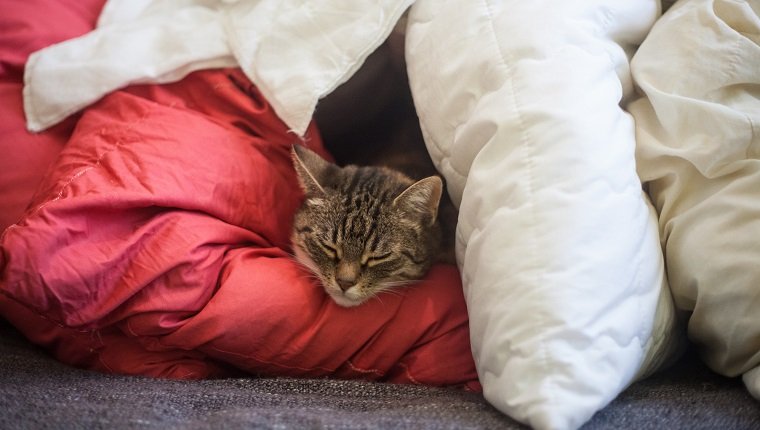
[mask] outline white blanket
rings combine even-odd
[[[621,0],[511,1],[475,1],[464,7],[456,0],[418,0],[412,11],[407,34],[407,58],[412,89],[430,153],[446,177],[454,200],[460,203],[457,250],[470,317],[472,347],[486,398],[497,408],[538,429],[577,428],[633,381],[670,359],[679,346],[674,309],[666,281],[655,213],[642,191],[634,159],[635,137],[633,118],[618,105],[633,94],[628,57],[658,17],[658,2]]]
[[[135,83],[164,83],[178,80],[194,70],[238,65],[263,93],[283,121],[298,135],[303,135],[310,121],[318,100],[349,78],[373,50],[383,42],[412,0],[330,0],[317,3],[300,0],[109,0],[102,13],[96,30],[79,38],[61,43],[34,53],[29,59],[25,73],[24,105],[29,131],[44,130],[116,89]]]
[[[750,391],[760,398],[760,320],[753,311],[758,307],[760,207],[760,145],[758,0],[694,0],[677,4],[661,19],[657,0],[475,1],[417,0],[409,17],[406,52],[411,85],[428,148],[460,209],[456,246],[470,315],[473,351],[486,398],[500,410],[538,429],[578,428],[632,382],[675,358],[684,341],[675,309],[693,313],[687,328],[714,369],[730,375],[743,374]],[[25,106],[30,130],[42,130],[115,89],[135,82],[167,82],[200,68],[240,65],[294,131],[302,134],[319,99],[349,77],[388,34],[411,0],[310,2],[291,0],[228,1],[198,0],[110,0],[94,33],[34,53],[26,69]],[[638,169],[660,214],[659,220],[642,189]],[[666,281],[663,247],[674,298]],[[644,95],[635,94],[631,70]],[[642,41],[632,67],[629,61]]]

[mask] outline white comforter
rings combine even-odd
[[[730,375],[742,374],[751,393],[760,398],[760,320],[755,309],[760,305],[760,186],[760,103],[757,90],[760,79],[760,1],[696,0],[678,3],[662,17],[656,0],[477,1],[417,0],[412,6],[407,29],[407,61],[412,89],[428,147],[460,209],[457,250],[470,314],[472,346],[486,398],[499,409],[536,428],[577,428],[634,381],[676,357],[684,341],[676,310],[689,317],[687,329],[715,370]],[[131,83],[173,81],[198,68],[240,65],[271,101],[280,116],[297,133],[304,131],[318,100],[348,78],[385,38],[411,0],[361,1],[296,1],[110,0],[95,32],[33,54],[26,68],[25,106],[30,130],[42,130],[112,90]]]
[[[641,42],[659,14],[656,1],[598,0],[472,2],[464,9],[459,1],[419,0],[413,9],[407,36],[407,52],[412,88],[429,149],[449,182],[454,201],[461,202],[458,230],[458,254],[470,317],[472,346],[486,398],[498,408],[537,428],[578,428],[638,376],[650,372],[669,358],[680,342],[673,338],[676,319],[664,272],[656,215],[646,199],[636,172],[634,120],[619,106],[624,98],[633,96],[628,59],[636,44]]]

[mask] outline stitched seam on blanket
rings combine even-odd
[[[378,375],[379,376],[383,376],[384,374],[383,372],[377,369],[363,369],[355,366],[351,360],[347,360],[346,363],[352,370],[362,374],[374,373]]]
[[[36,214],[42,209],[49,204],[57,201],[61,199],[66,189],[70,187],[73,182],[83,176],[90,171],[101,166],[101,161],[107,156],[118,150],[127,143],[132,143],[123,140],[119,140],[106,151],[96,158],[92,164],[82,168],[71,176],[60,188],[55,198],[54,198],[39,205],[32,210],[26,217],[32,216]],[[144,122],[149,115],[147,111],[144,115],[126,126],[125,131],[131,131],[137,126]],[[106,131],[106,128],[101,128],[99,134],[103,135]],[[17,222],[7,228],[17,227]]]
[[[514,64],[514,60],[498,41],[497,32],[494,26],[494,19],[493,6],[490,0],[483,0],[489,17],[489,27],[495,44],[498,48],[501,63],[505,71],[506,76],[505,83],[509,89],[514,110],[520,130],[522,148],[525,154],[524,159],[527,179],[526,184],[527,203],[531,213],[531,222],[528,227],[532,231],[530,243],[525,245],[529,249],[535,278],[539,268],[536,256],[538,252],[536,240],[538,236],[536,220],[538,219],[535,203],[535,182],[534,167],[532,155],[532,141],[517,99],[517,92],[514,80],[514,71],[510,65]],[[542,375],[552,375],[551,370],[548,365],[546,346],[545,342],[539,342],[540,364],[543,370]],[[556,390],[550,389],[543,389],[542,391],[547,397],[548,402],[556,407],[557,401],[553,394]],[[550,385],[554,385],[553,378],[549,378]]]
[[[410,381],[415,384],[419,385],[423,385],[423,384],[412,376],[409,368],[407,364],[399,361],[398,365],[404,369],[405,374]]]

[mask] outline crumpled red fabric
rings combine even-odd
[[[292,216],[302,198],[288,152],[293,144],[300,143],[327,156],[313,124],[303,142],[288,131],[263,97],[238,69],[195,72],[178,83],[159,86],[137,86],[110,94],[73,121],[77,126],[66,143],[20,220],[0,235],[0,315],[65,363],[100,371],[184,379],[230,376],[239,372],[306,377],[327,376],[437,385],[460,385],[479,390],[469,342],[467,314],[458,272],[454,266],[438,265],[418,284],[354,308],[339,308],[291,255],[290,234]],[[16,145],[26,145],[37,137],[18,131],[18,122],[9,125],[20,138]]]

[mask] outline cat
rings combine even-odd
[[[360,305],[381,292],[408,284],[423,277],[433,263],[455,264],[454,240],[458,214],[428,153],[408,82],[403,53],[403,35],[392,36],[376,50],[353,77],[319,102],[314,116],[326,148],[338,163],[329,163],[304,147],[295,145],[292,158],[306,198],[295,216],[292,240],[295,257],[315,275],[335,302],[346,307]]]
[[[293,220],[292,242],[296,259],[318,277],[328,295],[339,305],[346,307],[357,306],[376,296],[380,292],[407,284],[423,277],[434,262],[446,260],[441,227],[438,216],[443,187],[442,179],[434,175],[415,181],[399,171],[385,167],[348,165],[343,168],[327,161],[303,146],[295,145],[292,151],[293,163],[305,197]]]

